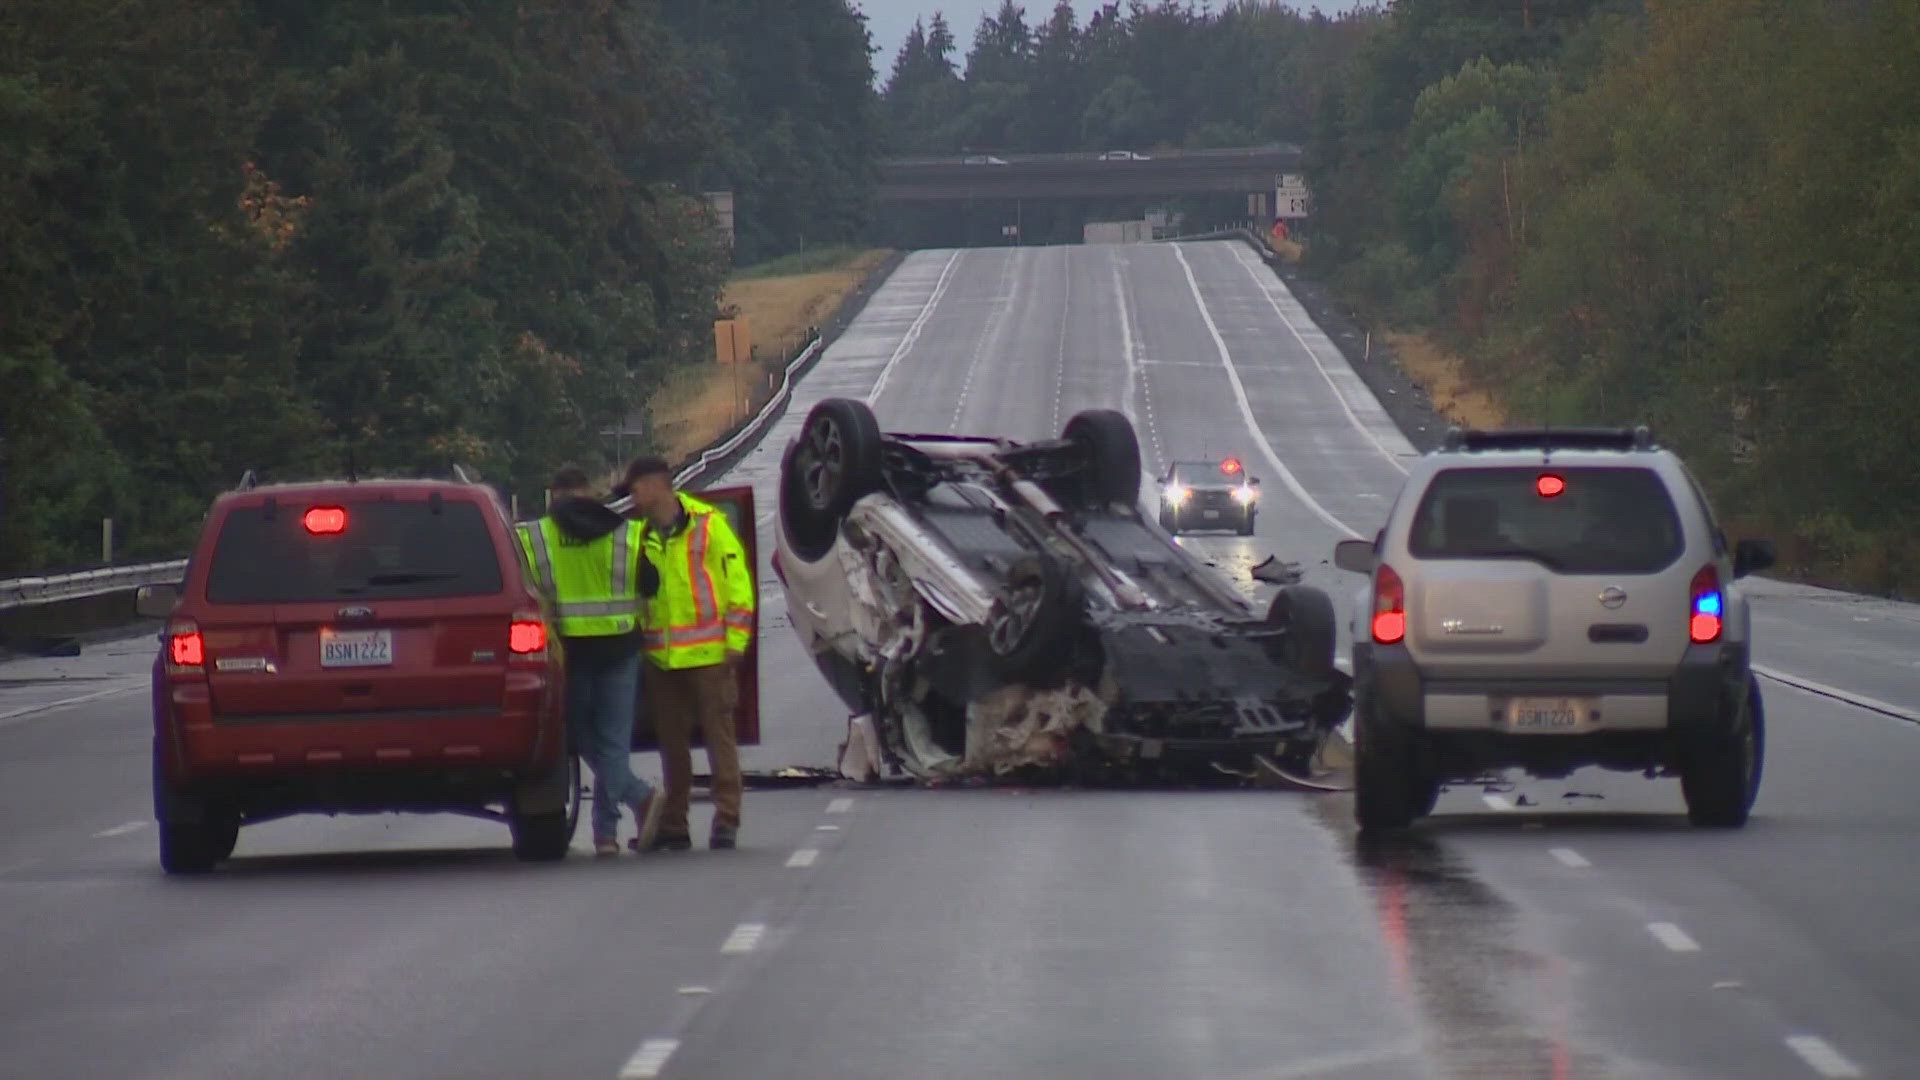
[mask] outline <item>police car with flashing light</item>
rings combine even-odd
[[[1171,534],[1208,530],[1232,530],[1243,536],[1254,535],[1260,480],[1248,475],[1238,458],[1228,457],[1217,461],[1175,461],[1160,480],[1162,487],[1159,516],[1160,526]]]
[[[1698,483],[1680,460],[1642,429],[1459,431],[1413,466],[1383,528],[1373,540],[1348,540],[1335,547],[1336,565],[1370,579],[1353,604],[1355,812],[1362,831],[1398,830],[1432,811],[1442,784],[1493,779],[1508,768],[1551,780],[1588,766],[1676,777],[1695,825],[1729,828],[1745,824],[1760,782],[1765,744],[1761,690],[1750,669],[1751,623],[1739,579],[1773,565],[1772,546],[1755,539],[1730,545]]]

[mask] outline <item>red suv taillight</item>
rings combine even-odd
[[[1695,574],[1690,587],[1689,620],[1690,641],[1697,644],[1711,643],[1719,640],[1723,629],[1724,601],[1716,565],[1708,564]]]
[[[510,651],[517,657],[531,657],[545,653],[547,646],[547,628],[543,620],[537,615],[519,614],[514,617],[510,625],[509,640]]]
[[[1371,622],[1373,640],[1379,644],[1395,644],[1404,640],[1406,625],[1404,584],[1398,574],[1383,562],[1377,569],[1374,593],[1374,609]]]
[[[196,623],[191,620],[174,620],[168,624],[166,631],[169,671],[178,674],[203,671],[205,662],[205,640]]]

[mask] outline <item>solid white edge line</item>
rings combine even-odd
[[[142,684],[109,689],[47,703],[19,708],[0,714],[0,727],[8,726],[13,723],[39,714],[93,701],[119,694],[129,693],[142,688]]]
[[[618,1074],[619,1080],[655,1080],[680,1045],[677,1039],[650,1039],[642,1043]]]
[[[1647,923],[1647,929],[1656,940],[1670,951],[1679,952],[1696,952],[1701,951],[1700,945],[1676,924],[1668,922]]]
[[[1198,308],[1227,374],[1246,428],[1290,491],[1312,512],[1336,531],[1350,538],[1359,539],[1362,535],[1336,518],[1310,494],[1280,458],[1254,417],[1248,397],[1230,353],[1201,292],[1191,266],[1179,244],[1173,244],[1172,249],[1181,265]]]
[[[809,848],[802,848],[793,852],[785,864],[789,868],[805,868],[812,867],[816,862],[820,853],[817,849]]]
[[[842,814],[850,812],[854,801],[851,797],[839,797],[830,801],[825,812],[832,814]]]
[[[1796,1035],[1785,1038],[1784,1043],[1804,1060],[1807,1065],[1822,1076],[1834,1080],[1845,1078],[1858,1078],[1864,1075],[1858,1066],[1843,1055],[1823,1038],[1811,1035]]]
[[[1247,271],[1277,316],[1300,345],[1328,385],[1352,424],[1396,470],[1406,475],[1409,471],[1396,455],[1387,449],[1369,427],[1361,422],[1327,369],[1274,298],[1274,294],[1249,261],[1244,247],[1234,244],[1235,260]]]
[[[764,923],[743,923],[736,926],[723,943],[720,951],[724,954],[736,954],[750,952],[756,948],[767,929]]]
[[[1503,796],[1490,794],[1483,796],[1483,802],[1492,809],[1498,811],[1511,811],[1515,808],[1512,803]]]
[[[94,838],[108,838],[126,835],[144,828],[151,822],[143,820],[138,821],[130,821],[110,828],[104,829],[93,834]]]
[[[1876,699],[1762,665],[1752,663],[1751,669],[1754,673],[1779,683],[1860,708],[1912,723],[1920,724],[1920,713]]]
[[[963,252],[957,248],[950,256],[925,304],[888,360],[866,398],[867,403],[871,406],[876,404],[885,388],[895,367],[917,342],[920,334],[947,288],[953,271]]]
[[[1569,868],[1585,868],[1591,866],[1591,862],[1571,848],[1558,847],[1550,849],[1550,855]]]

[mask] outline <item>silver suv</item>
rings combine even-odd
[[[1699,486],[1676,455],[1656,446],[1646,428],[1456,432],[1415,465],[1376,539],[1342,542],[1335,551],[1338,567],[1372,578],[1353,606],[1356,817],[1363,832],[1399,829],[1432,811],[1442,783],[1472,781],[1515,766],[1540,778],[1560,778],[1585,765],[1679,777],[1690,817],[1697,826],[1736,827],[1745,824],[1761,778],[1765,726],[1758,686],[1749,669],[1750,620],[1737,579],[1773,565],[1772,546],[1752,539],[1730,548]]]

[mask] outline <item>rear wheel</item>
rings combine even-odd
[[[1065,658],[1062,646],[1069,641],[1083,611],[1084,595],[1077,580],[1048,559],[1033,557],[1022,560],[1008,573],[1006,595],[995,603],[986,623],[987,643],[1002,678],[1019,682],[1037,674],[1044,667],[1063,667]]]
[[[1439,785],[1421,771],[1415,733],[1403,726],[1382,722],[1375,713],[1368,694],[1356,693],[1353,713],[1355,740],[1354,791],[1356,820],[1361,832],[1367,834],[1404,830],[1418,818],[1430,813],[1437,798]]]
[[[1087,508],[1101,508],[1118,503],[1131,507],[1138,505],[1141,482],[1141,458],[1136,432],[1125,414],[1112,410],[1096,409],[1077,413],[1065,426],[1062,437],[1081,445],[1087,455],[1088,471],[1077,487],[1078,498],[1071,500]]]
[[[1700,737],[1682,766],[1682,790],[1693,825],[1711,828],[1739,828],[1746,824],[1758,791],[1764,764],[1765,735],[1764,712],[1757,679],[1749,674],[1745,695],[1725,724],[1717,725],[1713,735]]]
[[[508,814],[514,854],[525,861],[556,861],[564,858],[570,847],[578,819],[580,794],[580,770],[578,757],[570,752],[562,754],[550,773],[517,794]],[[551,796],[552,790],[563,783],[565,792],[556,807]]]
[[[856,501],[881,487],[882,434],[872,411],[864,402],[832,397],[816,404],[808,415],[797,440],[783,460],[779,510],[787,537],[796,554],[811,561],[822,557],[830,550],[838,533],[840,521]]]
[[[197,874],[209,872],[221,859],[221,837],[211,822],[179,822],[161,821],[159,825],[160,860],[163,870],[169,874]]]
[[[151,780],[154,806],[158,827],[160,863],[167,874],[204,874],[230,855],[237,841],[239,818],[238,812],[217,804],[207,804],[198,797],[173,786],[166,778],[161,759],[159,741],[155,739],[151,761]]]

